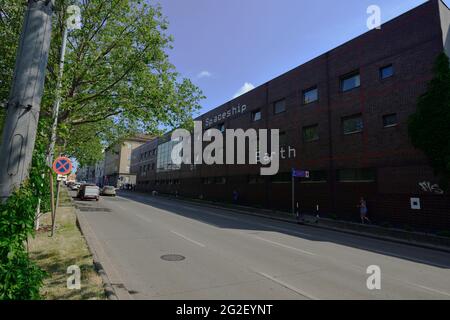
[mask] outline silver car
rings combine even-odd
[[[102,190],[101,194],[104,196],[116,196],[116,188],[113,186],[105,186]]]

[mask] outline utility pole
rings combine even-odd
[[[16,61],[13,81],[7,108],[7,115],[2,137],[2,143],[0,148],[0,199],[3,203],[11,194],[15,188],[19,188],[21,184],[28,176],[28,171],[31,163],[35,142],[41,102],[43,91],[52,31],[52,17],[54,6],[54,0],[28,0],[28,5],[24,20]]]

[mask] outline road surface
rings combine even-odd
[[[185,202],[135,193],[127,193],[115,198],[103,198],[98,202],[76,202],[92,233],[101,262],[115,288],[122,292],[120,298],[143,299],[257,299],[267,300],[292,299],[450,299],[450,254],[442,252],[311,227],[303,226],[211,208]],[[370,266],[379,266],[381,273],[381,290],[368,290],[367,281],[371,275],[366,272]],[[168,255],[172,258],[184,259],[179,261],[168,261],[161,258]]]

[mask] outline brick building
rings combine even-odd
[[[174,166],[166,161],[170,148],[168,137],[154,140],[133,151],[132,170],[138,174],[138,188],[144,191],[156,190],[165,193],[177,193],[184,196],[230,202],[234,189],[240,193],[239,201],[246,205],[290,211],[291,205],[291,168],[311,170],[311,178],[296,181],[295,197],[304,211],[313,211],[318,204],[323,214],[332,214],[344,219],[358,219],[357,203],[360,196],[367,198],[370,215],[375,221],[435,230],[450,230],[450,197],[439,188],[438,181],[423,154],[412,147],[408,135],[407,120],[415,112],[418,97],[426,90],[426,84],[432,77],[432,67],[437,56],[445,50],[450,56],[450,11],[441,0],[432,0],[382,25],[381,30],[372,30],[306,63],[199,117],[205,127],[216,127],[222,130],[229,129],[267,128],[280,130],[280,143],[292,152],[280,164],[280,173],[272,177],[259,176],[259,166],[243,165],[218,165]],[[420,208],[412,209],[420,203]]]

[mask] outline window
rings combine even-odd
[[[286,100],[284,99],[282,100],[280,100],[274,103],[274,114],[278,114],[284,112],[286,109]]]
[[[393,76],[394,74],[394,70],[392,65],[390,65],[380,68],[380,77],[382,80]]]
[[[388,114],[383,116],[383,126],[386,128],[396,126],[398,123],[397,114]]]
[[[262,119],[261,111],[259,110],[255,110],[257,111],[253,111],[252,114],[252,121],[254,122],[258,121]]]
[[[342,119],[343,132],[346,135],[362,132],[364,126],[363,124],[363,120],[361,115],[354,115],[356,116],[347,117]]]
[[[216,184],[226,184],[226,178],[224,177],[217,177],[214,179],[215,183]]]
[[[220,123],[217,127],[218,130],[223,133],[224,131],[225,133],[225,125],[223,122],[221,125]]]
[[[318,100],[318,91],[317,87],[316,87],[303,91],[303,104],[308,104],[314,102]]]
[[[319,139],[318,126],[319,125],[315,125],[311,126],[305,127],[303,129],[303,139],[305,142],[309,142],[318,140]]]
[[[341,182],[371,182],[375,181],[376,173],[374,169],[369,169],[365,168],[367,169],[346,169],[338,170],[337,175],[338,181]]]
[[[248,179],[248,183],[251,184],[261,184],[265,182],[265,181],[264,177],[257,175],[253,175],[255,176],[249,176]]]
[[[286,132],[282,131],[284,132],[279,132],[279,145],[280,147],[284,147],[287,146],[287,136]]]
[[[288,173],[279,173],[276,175],[272,176],[272,183],[276,184],[289,183],[292,181],[292,173],[290,172],[286,172]]]
[[[341,91],[344,92],[349,91],[360,86],[360,76],[359,72],[342,77],[341,80]]]
[[[208,185],[213,183],[213,179],[211,178],[202,178],[202,180],[203,184],[204,184]]]
[[[178,170],[182,167],[179,165],[177,165],[172,162],[172,156],[171,158],[172,151],[175,146],[178,142],[176,141],[169,141],[158,146],[157,165],[157,172],[161,172]]]

